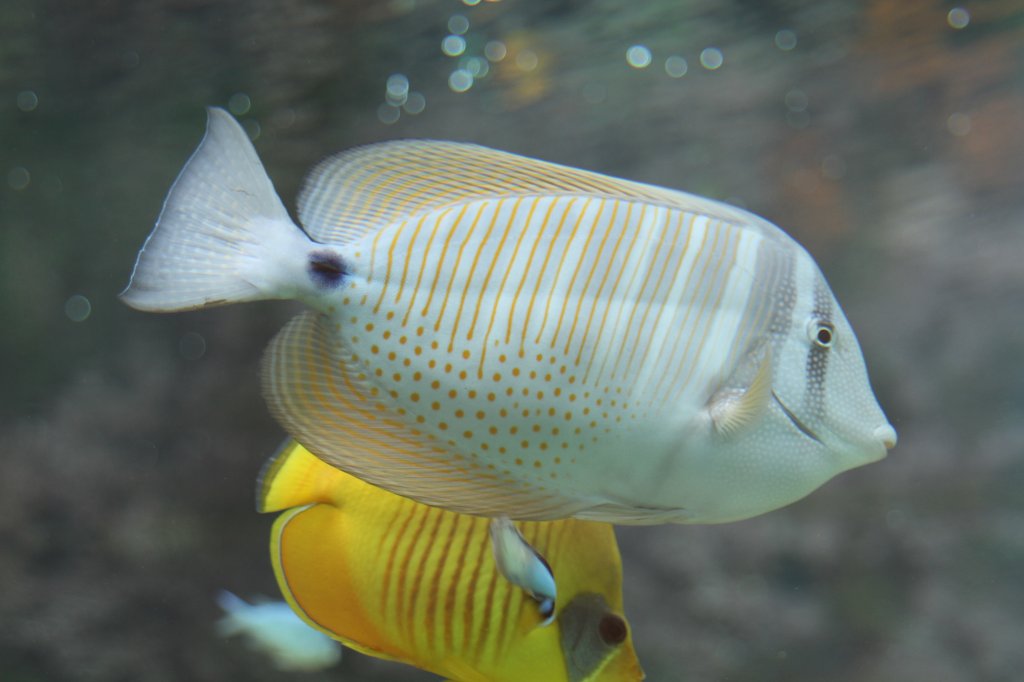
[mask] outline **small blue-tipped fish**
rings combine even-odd
[[[555,610],[557,593],[555,580],[550,567],[545,559],[525,540],[512,521],[505,517],[491,519],[489,530],[496,563],[499,570],[509,581],[525,590],[534,599],[538,602],[541,615],[545,617],[544,625],[553,621]]]
[[[300,619],[288,604],[282,601],[271,601],[248,603],[230,592],[222,590],[217,597],[217,602],[226,614],[217,624],[218,632],[223,636],[243,636],[251,647],[267,655],[278,669],[285,671],[317,671],[334,665],[341,659],[342,651],[340,645],[325,635],[312,628]]]
[[[741,209],[678,191],[636,183],[466,144],[402,140],[355,149],[326,160],[313,171],[298,199],[299,229],[281,203],[244,130],[224,110],[212,109],[206,136],[177,178],[122,297],[139,310],[168,311],[263,299],[298,299],[312,308],[287,325],[270,345],[263,364],[264,393],[273,414],[297,440],[322,459],[379,487],[448,510],[521,520],[575,517],[619,523],[722,522],[754,516],[797,500],[842,471],[878,460],[896,443],[896,433],[875,400],[855,334],[812,257],[778,227]]]

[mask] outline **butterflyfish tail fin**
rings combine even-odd
[[[310,286],[305,271],[313,243],[290,219],[245,130],[224,109],[210,108],[205,136],[174,182],[153,230],[140,251],[130,281],[120,297],[129,305],[140,310],[161,312],[192,309],[253,300],[294,297]]]
[[[341,504],[336,496],[346,474],[315,456],[295,440],[289,439],[281,447],[265,464],[257,480],[257,511],[261,513],[273,512],[313,503]]]
[[[306,312],[293,319],[271,342],[263,361],[263,388],[268,407],[285,429],[308,449],[328,463],[367,482],[416,501],[465,513],[492,516],[504,514],[516,519],[548,519],[569,517],[583,505],[564,496],[555,487],[528,486],[499,471],[487,470],[467,453],[449,451],[451,446],[408,418],[399,397],[378,388],[370,378],[371,371],[338,341],[331,322],[321,314]]]

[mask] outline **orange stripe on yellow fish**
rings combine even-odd
[[[431,564],[439,567],[447,563],[447,557],[436,542],[441,526],[445,522],[451,523],[451,519],[439,509],[428,537],[422,557],[418,563],[414,590],[407,619],[410,625],[414,623],[423,623],[425,626],[422,632],[423,648],[427,651],[434,650],[435,645],[434,641],[435,625],[433,618],[433,603],[437,598],[428,588],[428,582],[432,582],[433,575],[427,572]],[[410,626],[410,637],[415,638],[417,631]]]

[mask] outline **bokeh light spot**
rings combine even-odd
[[[34,91],[30,90],[25,90],[17,93],[16,101],[18,109],[24,112],[30,112],[35,110],[38,105],[38,97]]]
[[[964,7],[954,7],[947,13],[947,22],[950,27],[959,30],[967,27],[970,22],[970,14]]]
[[[493,40],[486,43],[484,50],[485,57],[492,62],[498,62],[505,58],[507,54],[507,46],[501,41]]]
[[[64,306],[64,311],[67,317],[72,321],[77,322],[81,322],[87,319],[91,313],[91,302],[84,295],[75,294],[68,298]]]
[[[196,332],[186,332],[179,340],[178,346],[180,355],[187,360],[198,360],[204,356],[207,348],[205,338],[200,334]]]
[[[246,93],[236,93],[229,98],[228,107],[231,113],[236,116],[241,116],[249,113],[252,103],[251,99]]]
[[[787,29],[782,29],[775,34],[774,41],[777,48],[783,51],[791,51],[797,46],[797,37],[794,31]]]
[[[708,47],[703,49],[700,55],[700,63],[705,69],[712,70],[716,70],[722,66],[724,62],[724,56],[721,50],[714,47]]]
[[[641,69],[648,67],[651,63],[652,59],[652,54],[649,48],[643,45],[633,45],[627,49],[626,56],[626,60],[629,65],[634,68]]]
[[[451,34],[463,35],[469,30],[469,21],[464,15],[458,14],[450,16],[448,23],[448,28]]]
[[[16,191],[24,190],[30,184],[31,176],[28,170],[23,167],[19,166],[12,169],[8,172],[7,179],[9,186]]]
[[[449,77],[449,86],[451,90],[458,93],[462,93],[467,91],[472,87],[474,79],[472,73],[465,69],[460,68],[453,71]]]
[[[442,51],[446,56],[454,57],[462,55],[466,48],[466,41],[461,35],[447,35],[442,42]]]
[[[665,61],[664,67],[667,74],[668,75],[673,78],[681,78],[688,72],[688,64],[685,58],[678,55],[673,55],[668,57]]]
[[[403,106],[404,110],[411,115],[415,115],[420,113],[425,109],[426,103],[424,95],[416,91],[412,91],[408,95],[407,99]]]
[[[948,117],[946,123],[948,131],[955,136],[960,137],[968,135],[971,130],[971,120],[969,115],[961,112],[955,112]]]
[[[400,117],[401,111],[399,107],[386,102],[380,105],[377,110],[377,117],[383,124],[390,125],[396,123]]]

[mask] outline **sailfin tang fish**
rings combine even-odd
[[[177,179],[137,263],[123,300],[143,310],[171,311],[268,298],[296,298],[311,307],[278,333],[264,357],[263,384],[268,407],[289,433],[325,461],[383,488],[449,510],[521,520],[574,517],[623,523],[722,522],[754,516],[801,498],[840,472],[882,458],[897,439],[873,395],[857,339],[817,266],[805,250],[769,221],[732,206],[678,191],[636,183],[467,144],[431,141],[397,141],[359,148],[325,160],[311,173],[297,201],[301,229],[288,217],[244,130],[224,110],[212,109],[206,136]]]
[[[608,524],[574,520],[521,523],[523,540],[545,554],[558,586],[559,600],[553,623],[547,627],[534,599],[500,575],[490,547],[488,520],[429,507],[387,492],[331,467],[292,440],[267,464],[258,488],[258,510],[282,511],[272,530],[271,557],[278,583],[287,601],[309,625],[355,649],[373,656],[405,662],[461,682],[536,680],[540,682],[631,681],[643,679],[622,610],[620,559],[613,530]]]

